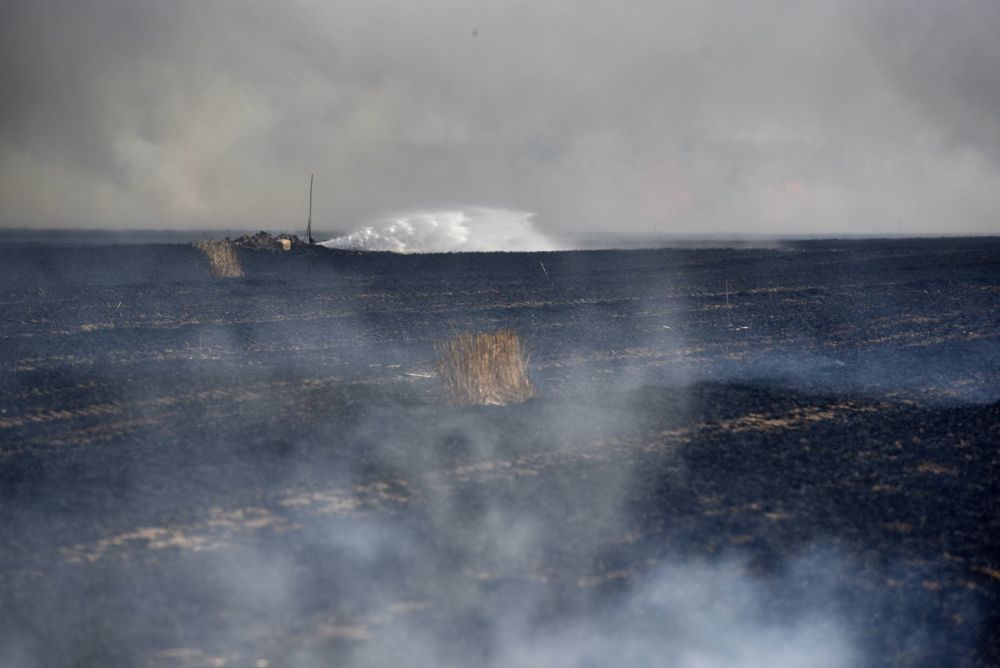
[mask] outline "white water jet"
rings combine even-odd
[[[325,241],[320,244],[329,248],[406,253],[483,252],[496,251],[540,251],[555,250],[553,243],[535,227],[533,220],[535,214],[523,211],[484,207],[464,208],[415,212],[383,219],[350,234]]]

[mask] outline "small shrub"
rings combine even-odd
[[[239,278],[245,276],[238,258],[231,243],[225,240],[206,240],[195,244],[205,255],[209,262],[212,275],[225,278]]]
[[[519,336],[513,330],[502,330],[491,333],[463,333],[436,346],[439,355],[437,369],[452,399],[460,403],[488,405],[500,405],[525,401],[533,396],[533,389],[527,376],[528,356]]]

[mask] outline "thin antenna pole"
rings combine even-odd
[[[314,241],[312,235],[311,221],[312,211],[313,180],[314,175],[312,173],[310,176],[309,201],[309,215],[307,225],[307,237],[309,245],[313,245]]]

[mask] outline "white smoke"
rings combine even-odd
[[[800,608],[784,617],[769,609],[767,587],[746,575],[740,565],[733,562],[714,564],[685,561],[650,575],[645,587],[637,587],[616,606],[603,612],[591,610],[561,622],[543,623],[530,596],[505,610],[491,610],[481,616],[487,621],[486,655],[475,664],[487,668],[573,668],[593,666],[626,666],[630,668],[846,668],[858,666],[862,656],[846,628],[834,614],[821,608],[827,602],[803,600]],[[412,667],[435,666],[446,668],[471,664],[468,657],[454,656],[454,630],[411,621],[379,629],[385,634],[377,641],[358,645],[348,664],[351,668]],[[818,581],[829,578],[807,560],[793,566]]]
[[[469,208],[416,212],[381,220],[350,234],[325,241],[320,244],[329,248],[406,253],[485,252],[494,251],[540,251],[555,250],[551,241],[537,230],[533,222],[534,213],[489,207],[471,207]]]

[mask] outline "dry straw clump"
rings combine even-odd
[[[195,244],[205,255],[209,261],[212,275],[225,278],[239,278],[245,276],[232,244],[225,240],[206,240]]]
[[[463,333],[436,346],[439,355],[438,371],[453,399],[459,403],[489,405],[500,405],[525,401],[533,396],[533,389],[527,376],[528,355],[518,335],[513,330],[501,330],[491,333]]]

